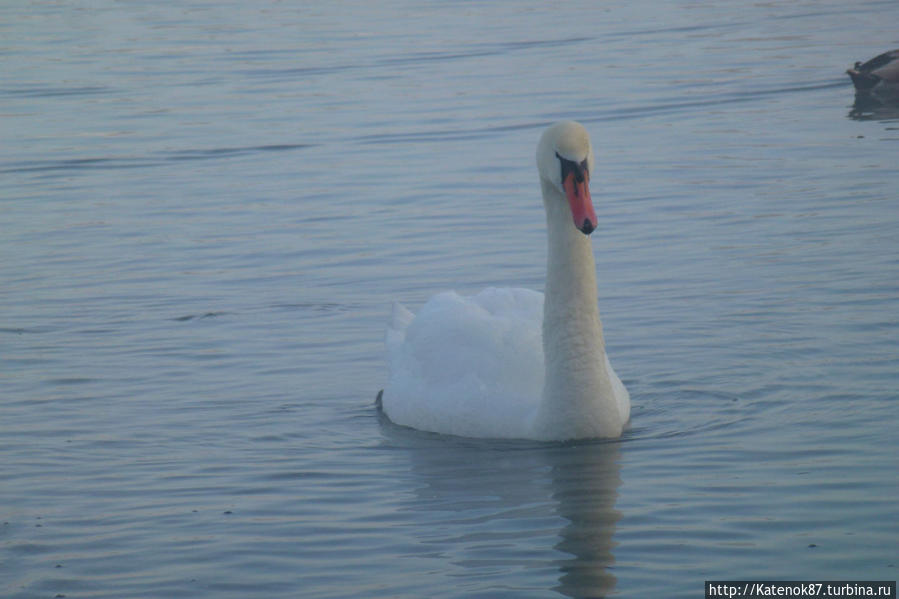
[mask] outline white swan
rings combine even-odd
[[[545,295],[525,289],[488,289],[468,298],[449,291],[432,297],[416,315],[395,303],[386,338],[389,368],[389,383],[379,396],[381,407],[391,421],[421,430],[472,437],[560,440],[596,437],[619,437],[630,416],[630,396],[608,362],[598,310],[595,265],[588,235],[597,227],[588,185],[595,161],[587,132],[578,122],[560,122],[545,130],[537,147],[537,161],[548,229],[548,253]]]

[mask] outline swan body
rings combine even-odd
[[[544,132],[537,147],[537,163],[547,221],[548,249],[545,295],[528,289],[489,288],[469,298],[450,291],[433,296],[415,315],[399,304],[394,305],[386,336],[390,380],[381,395],[381,408],[393,422],[421,430],[471,437],[559,440],[599,437],[619,437],[630,416],[629,394],[608,361],[598,309],[595,264],[588,236],[596,228],[596,217],[589,191],[589,181],[595,161],[587,132],[581,125],[569,121],[555,124]]]

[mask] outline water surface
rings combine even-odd
[[[646,2],[336,3],[314,7],[277,3],[16,3],[1,7],[0,282],[0,591],[7,597],[697,597],[705,579],[897,579],[897,406],[899,311],[898,123],[894,112],[856,111],[845,67],[897,46],[894,2],[668,3]],[[598,157],[593,193],[601,223],[593,238],[608,351],[633,400],[632,425],[621,441],[544,444],[448,438],[397,428],[379,417],[372,400],[386,380],[382,336],[392,300],[416,307],[437,290],[473,293],[487,284],[543,288],[545,238],[533,153],[541,129],[562,117],[580,120],[592,134]]]

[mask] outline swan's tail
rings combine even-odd
[[[386,334],[385,343],[387,351],[387,358],[389,369],[392,373],[395,363],[401,359],[402,348],[405,340],[406,330],[414,318],[414,314],[400,303],[394,302],[392,308],[387,327]],[[377,395],[375,403],[379,411],[383,411],[383,400],[384,390],[382,389]]]
[[[392,309],[387,329],[387,334],[388,344],[395,340],[402,340],[405,336],[405,331],[414,318],[414,314],[398,302],[393,302]]]

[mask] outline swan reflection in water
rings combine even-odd
[[[619,463],[620,443],[606,442],[575,447],[556,457],[552,471],[553,487],[558,513],[569,522],[560,530],[560,540],[555,549],[572,557],[557,561],[560,572],[559,583],[555,590],[566,596],[582,598],[603,597],[613,592],[617,581],[610,569],[614,562],[613,549],[615,545],[613,537],[621,513],[614,508],[621,481]]]
[[[620,483],[620,441],[594,441],[544,444],[535,442],[468,439],[423,433],[394,425],[385,417],[380,418],[387,445],[402,448],[410,463],[409,475],[415,492],[401,509],[416,511],[415,550],[411,557],[440,560],[441,570],[459,582],[453,582],[460,595],[489,595],[491,590],[515,590],[515,580],[521,580],[519,588],[532,591],[542,585],[565,596],[582,598],[605,597],[613,592],[617,582],[613,569],[616,525],[622,514],[615,508]]]

